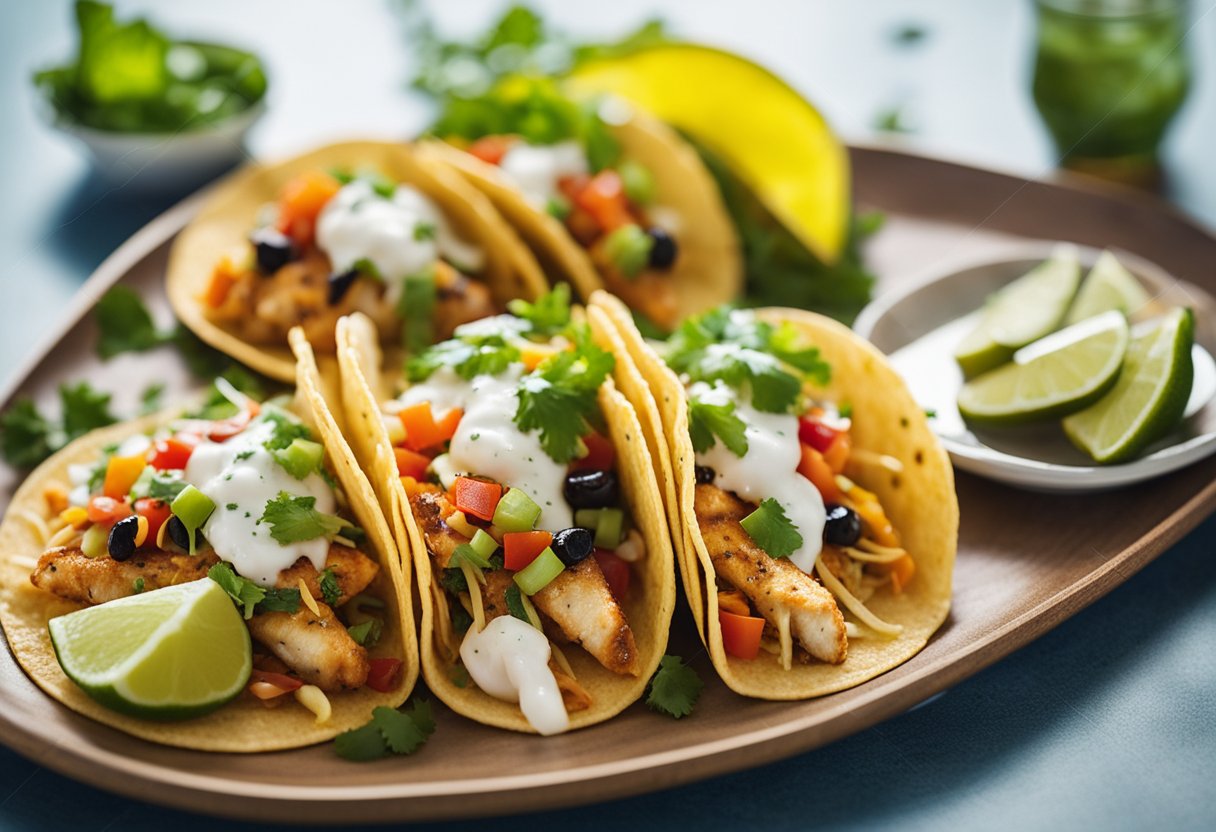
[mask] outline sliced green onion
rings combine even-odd
[[[300,438],[294,438],[288,447],[272,451],[273,458],[293,477],[298,480],[302,480],[310,474],[319,469],[324,455],[324,448],[320,443]]]
[[[86,557],[93,558],[102,557],[108,553],[108,531],[103,525],[93,524],[85,531],[81,544],[81,550]]]
[[[499,500],[491,522],[504,532],[516,532],[531,531],[541,512],[541,507],[523,491],[517,488],[512,488]]]
[[[654,177],[648,168],[633,160],[624,160],[617,168],[626,197],[631,201],[639,205],[648,205],[654,200],[656,188]]]
[[[648,265],[653,240],[642,228],[635,224],[627,224],[613,231],[604,241],[604,253],[620,273],[627,278],[636,277]]]
[[[615,549],[620,543],[622,539],[624,522],[624,511],[617,508],[602,508],[600,512],[598,523],[595,530],[595,546],[608,549]]]
[[[476,551],[479,555],[488,560],[497,550],[499,546],[498,542],[490,535],[482,529],[478,529],[476,533],[470,542],[470,547]]]
[[[483,556],[478,550],[468,543],[462,543],[456,547],[449,559],[449,565],[463,561],[480,569],[485,569],[490,568],[490,563],[487,557]]]
[[[560,574],[565,568],[561,561],[550,547],[546,547],[528,566],[513,575],[513,580],[523,593],[528,596],[534,595],[546,586]]]
[[[584,528],[594,531],[598,528],[602,509],[596,508],[585,508],[581,509],[577,509],[574,514],[574,526]]]
[[[188,485],[173,501],[170,506],[172,514],[178,518],[186,528],[190,542],[189,551],[193,556],[195,545],[195,533],[206,521],[215,509],[215,503],[193,485]]]

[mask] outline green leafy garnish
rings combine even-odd
[[[787,557],[803,545],[803,538],[796,526],[790,521],[781,505],[774,498],[766,498],[760,504],[758,508],[742,520],[740,524],[757,545],[773,558],[782,558]]]
[[[522,594],[520,589],[513,581],[505,592],[505,599],[510,613],[513,617],[531,625],[531,621],[527,614],[522,601]]]
[[[402,755],[412,754],[425,743],[436,728],[430,702],[416,698],[406,712],[382,706],[375,708],[371,720],[365,725],[338,735],[334,741],[334,749],[339,756],[352,761],[368,761],[383,758],[391,754]]]
[[[614,356],[593,344],[584,325],[571,330],[576,342],[574,349],[560,352],[542,362],[535,371],[522,379],[517,393],[519,404],[515,417],[516,424],[523,431],[538,431],[542,447],[553,460],[563,464],[579,456],[584,449],[580,438],[591,431],[590,419],[598,417],[597,391],[614,368]]]
[[[153,383],[144,388],[140,396],[140,415],[148,415],[157,411],[162,407],[162,399],[165,388],[164,383]]]
[[[245,620],[251,619],[255,611],[270,611],[285,612],[293,614],[298,611],[301,601],[299,589],[267,589],[235,573],[231,565],[225,562],[220,562],[211,567],[208,572],[208,577],[220,585],[230,596],[238,607],[242,607]]]
[[[698,675],[677,656],[665,655],[660,662],[660,666],[648,684],[646,703],[651,709],[677,719],[690,715],[704,685]]]
[[[353,640],[361,646],[370,647],[375,646],[381,637],[383,625],[378,618],[368,618],[362,622],[348,627],[348,632]]]
[[[332,569],[326,568],[319,575],[319,587],[321,591],[324,602],[331,606],[335,606],[342,594],[341,587],[335,574]]]
[[[130,490],[129,495],[132,501],[144,498],[150,498],[170,502],[175,498],[186,488],[187,484],[178,472],[160,471],[149,465],[144,468]]]
[[[144,351],[160,345],[170,338],[172,334],[159,332],[137,292],[125,286],[114,286],[106,292],[98,302],[94,314],[100,332],[97,347],[98,355],[105,360],[128,351]]]
[[[530,323],[529,333],[544,336],[550,336],[562,332],[569,326],[571,318],[570,307],[570,286],[565,283],[559,283],[550,291],[540,296],[534,303],[520,298],[509,301],[507,306],[510,313]]]
[[[450,567],[443,570],[440,577],[440,582],[442,587],[450,593],[457,594],[468,591],[467,580],[462,569]]]
[[[383,278],[378,267],[371,259],[365,257],[357,260],[353,263],[351,269],[363,275],[382,282]]]
[[[346,523],[341,518],[315,510],[316,498],[311,496],[294,496],[281,490],[277,497],[268,501],[259,522],[270,526],[272,537],[281,544],[285,544],[334,536]]]
[[[298,611],[302,602],[299,588],[265,588],[262,600],[258,603],[256,608],[258,612],[282,612],[293,614]]]
[[[689,415],[689,432],[695,452],[703,453],[713,446],[716,436],[735,455],[741,457],[747,453],[748,443],[745,433],[745,424],[735,413],[735,404],[732,400],[722,404],[712,404],[690,396],[688,401]]]
[[[109,410],[111,394],[96,391],[86,382],[81,382],[73,386],[61,385],[59,390],[63,411],[63,429],[69,440],[82,435],[93,429],[113,424],[116,420]]]
[[[416,241],[426,241],[435,239],[437,232],[437,227],[434,223],[424,222],[419,222],[414,226],[413,233],[413,239]]]
[[[31,398],[20,398],[0,416],[0,447],[7,462],[15,467],[24,468],[33,467],[51,455],[57,448],[51,424],[38,410]]]
[[[402,285],[402,294],[398,303],[398,314],[402,321],[402,333],[403,343],[410,354],[420,353],[433,343],[435,337],[434,332],[433,314],[438,298],[436,275],[432,268],[417,274],[407,276]]]
[[[520,360],[520,350],[507,342],[501,335],[492,334],[481,336],[468,336],[450,339],[435,345],[408,360],[406,364],[406,372],[411,382],[416,383],[425,380],[442,367],[450,367],[461,377],[467,380],[481,374],[493,375],[503,372],[511,363]]]
[[[132,589],[135,594],[140,594],[145,591],[145,581],[144,577],[140,576],[133,581]]]

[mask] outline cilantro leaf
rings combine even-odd
[[[258,603],[266,597],[266,590],[249,580],[237,575],[229,563],[221,562],[211,567],[208,572],[208,577],[220,585],[230,596],[238,607],[243,607],[243,615],[246,620],[251,618]]]
[[[433,316],[438,299],[438,291],[435,269],[429,268],[417,274],[408,275],[402,283],[402,292],[396,309],[402,322],[402,341],[408,353],[415,354],[422,352],[435,341],[435,336]]]
[[[256,609],[260,612],[283,612],[291,614],[297,613],[302,602],[299,588],[265,588],[263,599],[257,604]]]
[[[529,332],[539,335],[554,335],[564,330],[569,324],[571,319],[570,308],[570,286],[565,283],[559,283],[549,292],[542,295],[534,302],[521,299],[511,300],[508,304],[508,309],[512,314],[529,322],[531,326]]]
[[[501,335],[484,335],[450,339],[435,345],[409,359],[406,364],[406,372],[411,382],[417,383],[425,380],[442,367],[450,367],[461,377],[467,380],[481,374],[492,375],[503,372],[512,362],[520,360],[520,352],[515,346],[509,345]]]
[[[390,754],[405,755],[412,754],[425,743],[436,728],[430,703],[424,700],[414,700],[408,711],[402,711],[382,706],[373,709],[371,720],[365,725],[338,735],[334,740],[335,753],[351,761],[368,761],[382,758]]]
[[[131,487],[129,493],[130,499],[135,500],[143,498],[150,498],[168,502],[172,501],[187,485],[179,472],[169,471],[159,471],[150,465],[145,467]]]
[[[648,684],[646,703],[651,709],[678,719],[690,714],[705,684],[694,671],[684,663],[680,657],[666,654],[661,661],[660,666]]]
[[[442,587],[449,592],[456,594],[468,591],[467,580],[462,569],[457,568],[445,568],[440,577],[440,582]]]
[[[767,498],[760,503],[758,508],[742,520],[740,524],[757,545],[771,557],[778,558],[787,557],[803,545],[803,538],[795,525],[790,521],[781,505],[774,498]]]
[[[155,383],[147,385],[141,393],[139,415],[148,415],[159,410],[162,406],[162,399],[165,388],[164,383]]]
[[[74,386],[60,385],[59,390],[63,414],[63,429],[68,439],[74,439],[93,429],[113,424],[116,420],[109,410],[110,394],[96,391],[86,382],[80,382]]]
[[[159,332],[138,293],[125,286],[114,286],[106,292],[98,302],[95,311],[95,319],[100,333],[97,345],[98,355],[105,360],[125,352],[144,351],[156,347],[170,339],[172,334]]]
[[[265,407],[262,412],[262,418],[266,421],[273,423],[274,427],[271,437],[265,442],[266,449],[272,451],[285,449],[289,447],[295,439],[312,440],[312,433],[308,426],[277,407]]]
[[[689,433],[695,450],[699,453],[704,452],[714,445],[715,435],[735,455],[741,457],[747,453],[748,443],[745,433],[745,424],[736,414],[735,402],[731,401],[720,404],[712,404],[691,396],[688,401],[689,415]]]
[[[383,625],[379,618],[368,618],[362,622],[348,627],[348,632],[353,640],[361,646],[372,647],[378,642],[382,634]]]
[[[346,523],[340,517],[320,512],[315,509],[316,498],[311,496],[294,497],[287,492],[281,491],[277,497],[268,501],[259,522],[270,526],[272,538],[282,544],[311,540],[321,537],[333,537]]]
[[[38,410],[31,398],[20,398],[0,416],[0,448],[6,461],[15,467],[26,468],[35,466],[51,455],[57,447],[52,439],[52,426]]]
[[[319,574],[319,587],[321,591],[324,602],[331,606],[335,606],[337,602],[341,597],[342,593],[341,587],[335,574],[331,568],[326,568]]]
[[[334,740],[334,750],[341,757],[354,762],[364,762],[380,759],[387,755],[387,749],[385,741],[379,729],[374,722],[370,722],[360,727],[346,731],[337,735]]]
[[[505,594],[505,598],[509,612],[513,617],[531,625],[531,621],[528,616],[523,604],[521,597],[521,592],[518,586],[513,582],[508,587]]]
[[[516,423],[522,431],[539,431],[542,448],[555,461],[566,464],[584,450],[580,438],[591,430],[589,420],[599,417],[597,392],[615,366],[613,356],[592,343],[586,326],[572,328],[576,348],[563,351],[547,359],[534,371],[522,379],[517,394],[519,404],[515,417]]]

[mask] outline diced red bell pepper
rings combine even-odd
[[[180,470],[185,468],[193,451],[201,440],[198,436],[186,433],[179,433],[174,436],[156,441],[148,463],[158,470]]]
[[[574,198],[575,203],[593,217],[604,233],[608,233],[634,221],[630,214],[621,178],[614,170],[604,170],[596,174]]]
[[[486,521],[492,521],[496,507],[502,496],[502,486],[497,483],[465,477],[458,477],[453,486],[453,501],[459,511]]]
[[[542,552],[552,544],[552,535],[549,531],[538,530],[522,532],[509,532],[503,535],[504,565],[507,570],[518,571],[528,566]]]
[[[499,165],[510,148],[517,140],[515,136],[507,135],[492,135],[483,137],[475,141],[468,147],[467,152],[471,155],[491,165]]]
[[[430,457],[403,447],[394,447],[394,451],[397,466],[398,476],[407,476],[416,479],[422,479],[431,461]]]
[[[94,524],[112,525],[118,521],[132,514],[132,510],[125,500],[116,499],[106,496],[96,496],[91,499],[87,507],[87,519]]]
[[[816,419],[804,416],[799,421],[799,439],[804,443],[809,445],[821,454],[826,453],[841,432]]]
[[[730,655],[747,660],[755,659],[758,654],[765,622],[763,618],[739,615],[719,609],[719,619],[724,649]]]
[[[376,658],[370,660],[370,666],[366,684],[370,689],[383,693],[391,692],[396,688],[401,675],[403,663],[401,659],[393,658]]]
[[[583,441],[588,451],[585,456],[574,461],[572,467],[577,470],[586,469],[611,470],[615,465],[615,449],[610,440],[594,432],[584,436]]]
[[[605,578],[611,593],[618,602],[623,602],[628,594],[631,573],[630,564],[610,551],[598,548],[594,549],[594,556]]]
[[[169,503],[155,498],[141,498],[134,503],[134,510],[136,514],[142,516],[147,520],[148,526],[147,540],[155,543],[161,526],[167,521],[171,515]]]

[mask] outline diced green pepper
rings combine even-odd
[[[498,543],[491,535],[479,528],[469,544],[479,555],[488,560],[496,552],[499,547]]]
[[[189,553],[193,556],[195,546],[196,532],[206,521],[215,509],[215,503],[193,485],[188,485],[173,501],[170,506],[172,514],[180,520],[187,531],[190,544]]]
[[[296,480],[301,480],[320,468],[325,449],[320,443],[302,438],[294,438],[288,447],[272,451],[273,458]]]
[[[531,531],[541,512],[541,507],[523,491],[517,488],[512,488],[499,500],[492,519],[493,524],[505,532],[516,532]]]
[[[617,508],[602,508],[600,512],[598,523],[595,530],[595,546],[608,549],[614,549],[621,543],[624,521],[624,511]]]
[[[449,566],[456,566],[462,560],[481,569],[490,568],[490,563],[487,557],[482,556],[478,550],[468,543],[462,543],[456,547],[449,559]]]
[[[513,579],[516,584],[525,595],[532,596],[545,587],[561,573],[565,567],[551,548],[547,547],[527,566],[513,575]]]
[[[108,531],[103,525],[93,524],[85,531],[81,544],[81,550],[86,557],[93,558],[101,557],[107,554],[108,550],[107,542],[108,538]]]
[[[628,224],[614,230],[604,241],[604,253],[620,273],[627,278],[637,277],[648,263],[654,239],[636,224]]]
[[[625,160],[618,166],[618,173],[621,179],[624,191],[628,199],[636,204],[645,206],[651,203],[655,196],[656,187],[653,175],[646,167],[633,160]]]
[[[583,508],[575,510],[574,517],[574,526],[584,528],[594,531],[598,528],[602,509],[594,508]]]

